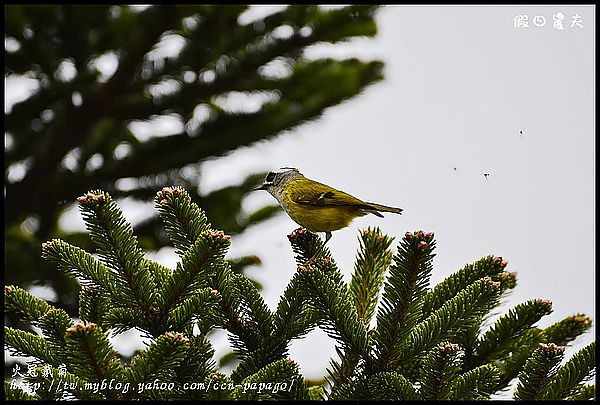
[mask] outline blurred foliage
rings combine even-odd
[[[68,232],[59,228],[60,215],[85,191],[102,187],[116,198],[127,196],[150,205],[155,192],[165,185],[180,185],[189,190],[194,201],[205,210],[213,226],[233,235],[276,214],[280,208],[271,205],[250,213],[242,211],[242,201],[265,174],[251,174],[236,185],[205,193],[198,189],[203,161],[278,135],[320,115],[326,109],[356,95],[367,86],[382,79],[382,62],[323,58],[309,60],[303,56],[305,48],[318,43],[333,43],[376,34],[375,6],[352,6],[330,9],[315,6],[290,6],[247,23],[249,6],[159,5],[140,7],[101,5],[6,5],[5,10],[5,78],[28,78],[37,85],[31,95],[5,110],[5,283],[26,287],[33,284],[49,284],[57,293],[57,306],[74,315],[77,298],[73,283],[40,259],[40,243],[55,236],[93,252],[93,247],[84,232]],[[134,228],[143,249],[157,250],[168,243],[155,216],[139,222]],[[150,124],[162,116],[177,120],[181,131],[173,134],[136,135],[131,127],[140,123]],[[262,100],[259,107],[249,110],[227,106],[227,99]],[[261,261],[255,256],[231,259],[236,272]],[[170,44],[179,44],[176,54],[159,55]],[[114,63],[114,73],[104,68]]]

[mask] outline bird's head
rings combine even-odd
[[[254,191],[259,190],[265,190],[272,194],[276,191],[281,191],[287,182],[294,178],[302,176],[298,169],[294,168],[287,167],[283,167],[276,171],[272,171],[268,173],[264,180],[262,185],[258,187],[254,188]]]

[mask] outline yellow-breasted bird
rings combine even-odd
[[[348,226],[354,218],[369,214],[373,214],[379,217],[384,217],[380,212],[388,212],[400,214],[403,210],[401,209],[363,201],[351,195],[305,177],[295,168],[284,167],[277,171],[268,173],[262,185],[253,190],[265,190],[275,197],[284,210],[296,223],[313,232],[326,232],[325,245],[332,236],[331,232]]]

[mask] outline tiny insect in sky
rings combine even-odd
[[[489,173],[484,173],[483,175],[486,179],[486,181],[489,175]]]

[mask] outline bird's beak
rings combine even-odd
[[[265,190],[267,189],[267,185],[266,184],[262,184],[261,186],[256,187],[251,191]]]

